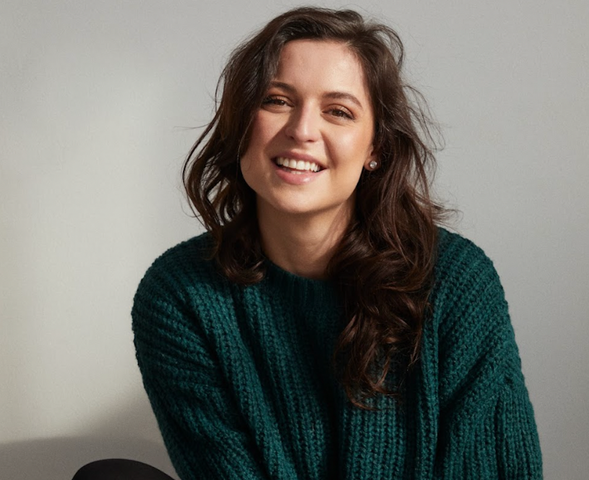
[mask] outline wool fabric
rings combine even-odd
[[[460,236],[440,228],[430,314],[424,326],[420,360],[405,383],[402,402],[382,396],[371,399],[372,410],[358,409],[348,400],[332,369],[332,355],[337,338],[345,325],[342,307],[333,282],[301,278],[267,262],[267,273],[260,283],[244,287],[229,282],[209,259],[212,240],[207,233],[173,247],[155,261],[139,285],[132,312],[137,357],[143,381],[172,462],[181,479],[277,479],[281,480],[308,479],[542,479],[542,462],[534,415],[522,373],[519,355],[501,283],[491,261],[476,245]]]

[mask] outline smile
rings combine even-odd
[[[278,157],[275,161],[276,164],[282,167],[287,168],[294,171],[303,172],[317,172],[321,170],[321,167],[317,163],[308,161],[292,159],[287,158],[283,157]]]

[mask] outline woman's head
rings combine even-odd
[[[235,50],[228,61],[219,83],[220,101],[215,117],[191,153],[192,158],[208,138],[198,157],[203,161],[185,165],[185,182],[189,196],[207,227],[214,232],[216,225],[228,225],[240,215],[255,219],[255,196],[244,180],[238,167],[239,158],[245,154],[251,141],[253,120],[267,94],[270,83],[275,77],[284,46],[291,41],[304,39],[342,43],[355,55],[363,68],[374,117],[373,149],[380,168],[374,172],[364,172],[358,193],[360,210],[369,210],[385,201],[392,205],[399,193],[411,187],[426,187],[424,167],[429,157],[429,151],[418,135],[417,127],[423,126],[423,116],[417,114],[408,101],[401,73],[403,47],[396,33],[387,26],[366,21],[358,13],[348,10],[339,11],[315,8],[299,8],[287,12],[270,21],[265,27]],[[371,192],[373,199],[367,201],[364,197],[365,190]],[[206,198],[201,196],[204,179]],[[361,215],[366,216],[371,214],[367,211]],[[365,185],[368,177],[371,185]]]

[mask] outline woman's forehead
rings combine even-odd
[[[283,48],[280,55],[274,81],[291,85],[296,88],[309,88],[327,91],[349,91],[357,96],[362,96],[366,101],[369,97],[364,70],[354,51],[343,42],[304,39],[288,42]]]

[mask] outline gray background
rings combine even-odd
[[[166,248],[201,231],[197,222],[190,218],[179,187],[179,173],[183,158],[201,126],[211,117],[216,79],[231,47],[268,19],[296,3],[253,0],[247,2],[160,0],[124,1],[2,1],[0,11],[0,479],[67,479],[81,463],[105,456],[126,456],[145,460],[171,471],[142,387],[133,352],[129,312],[135,287],[150,262]],[[504,283],[539,428],[547,479],[585,479],[589,473],[588,289],[589,179],[589,3],[585,0],[553,1],[392,1],[324,2],[324,6],[352,6],[374,15],[396,27],[407,45],[409,78],[423,91],[443,129],[447,146],[439,156],[438,195],[463,212],[456,228],[482,246],[496,264]]]

